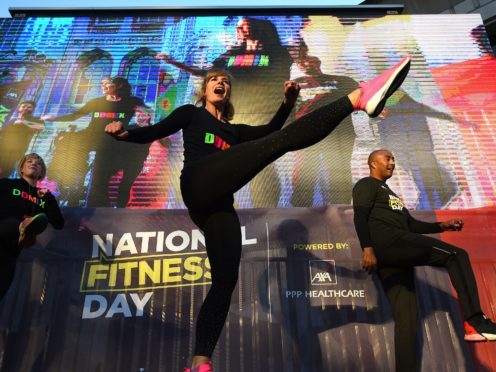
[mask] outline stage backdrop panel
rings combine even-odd
[[[209,287],[210,271],[201,232],[192,224],[186,211],[149,211],[80,208],[63,210],[68,223],[63,231],[48,230],[40,237],[35,247],[24,250],[20,258],[15,279],[0,308],[0,371],[178,371],[187,364],[193,348],[194,320]],[[378,281],[360,268],[361,251],[353,228],[351,206],[337,206],[326,208],[264,209],[240,211],[243,236],[243,252],[238,286],[233,295],[228,319],[213,357],[214,364],[219,371],[391,371],[394,365],[393,326],[390,310]],[[446,272],[442,269],[421,268],[416,272],[421,314],[422,371],[472,371],[472,358],[463,337],[463,327]],[[436,216],[431,212],[414,212],[417,218],[432,220]]]
[[[129,120],[130,127],[152,125],[183,104],[197,102],[199,83],[207,70],[213,67],[227,69],[233,76],[234,123],[262,124],[268,122],[282,101],[283,81],[296,79],[302,86],[300,97],[289,123],[352,91],[360,81],[369,79],[398,62],[402,56],[411,55],[413,59],[410,73],[400,90],[390,98],[387,115],[372,119],[361,113],[350,116],[328,137],[312,148],[287,154],[269,166],[235,197],[239,207],[306,207],[350,203],[352,185],[367,173],[366,157],[373,149],[388,148],[396,154],[398,176],[391,181],[393,188],[401,194],[408,207],[422,210],[457,209],[491,206],[496,202],[496,160],[494,120],[495,64],[479,14],[451,15],[382,15],[358,8],[338,14],[336,10],[259,10],[251,13],[180,11],[157,11],[153,15],[131,11],[98,15],[73,12],[68,16],[39,16],[19,13],[14,19],[0,19],[0,177],[15,177],[15,162],[24,152],[37,151],[47,160],[49,177],[45,182],[64,206],[119,207],[157,209],[185,208],[177,185],[182,163],[183,142],[180,133],[148,145],[134,145],[111,141],[103,132],[103,125],[113,120]],[[103,96],[101,81],[110,76],[120,76],[129,82],[131,99],[125,99],[117,109],[98,109],[93,102]],[[20,109],[23,100],[34,100],[32,111]],[[38,130],[28,124],[35,120]],[[44,116],[44,124],[36,121]]]

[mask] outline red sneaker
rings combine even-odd
[[[212,363],[210,360],[209,362],[200,364],[199,366],[192,368],[184,368],[183,372],[213,372],[212,367]]]
[[[408,73],[411,61],[411,57],[404,57],[401,61],[372,80],[368,82],[362,82],[358,85],[361,90],[361,96],[357,106],[357,109],[365,111],[370,117],[376,117],[383,111],[386,101],[401,85]]]
[[[470,325],[482,336],[487,340],[490,341],[496,341],[496,324],[489,320],[484,314],[481,320],[472,321]]]
[[[486,338],[479,333],[478,333],[476,329],[470,325],[466,320],[464,324],[465,331],[464,340],[470,342],[477,342],[486,341]]]

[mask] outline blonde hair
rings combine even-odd
[[[205,93],[207,84],[212,78],[220,76],[228,78],[230,85],[232,81],[232,77],[227,71],[219,69],[213,69],[208,71],[202,82],[200,93],[201,97],[197,100],[197,104],[201,103],[203,107],[206,105],[205,97]],[[234,116],[234,107],[229,98],[225,104],[224,111],[222,114],[224,118],[228,120],[232,120]],[[232,92],[232,87],[231,90]]]
[[[45,162],[44,162],[43,158],[36,153],[29,153],[31,154],[24,155],[19,161],[17,168],[17,172],[22,178],[22,169],[24,165],[27,160],[33,158],[40,161],[41,162],[42,170],[40,175],[37,180],[41,180],[45,178],[46,176],[47,171]]]

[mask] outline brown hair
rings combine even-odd
[[[19,161],[17,168],[17,173],[22,176],[22,168],[27,160],[31,158],[35,158],[35,159],[40,161],[42,166],[42,170],[40,175],[37,180],[41,180],[45,178],[47,169],[46,170],[46,165],[43,159],[38,154],[34,153],[29,153],[31,154],[24,155]]]
[[[204,108],[206,103],[205,98],[205,92],[207,84],[212,78],[220,76],[227,77],[230,84],[232,81],[232,77],[227,71],[219,69],[213,69],[208,71],[202,82],[200,93],[201,97],[197,100],[197,104],[201,103]],[[234,107],[229,98],[225,104],[224,111],[222,114],[225,119],[230,120],[234,117]],[[232,87],[231,90],[232,92]]]
[[[127,79],[124,78],[119,76],[115,76],[115,77],[110,78],[111,83],[115,84],[116,90],[116,94],[120,96],[121,97],[127,97],[131,96],[132,90],[132,88]]]

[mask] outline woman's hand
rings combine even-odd
[[[118,139],[123,139],[127,138],[129,134],[128,131],[124,131],[123,129],[123,125],[121,121],[115,121],[106,125],[105,130],[106,133]]]
[[[287,104],[294,105],[298,97],[301,88],[300,87],[298,83],[294,81],[286,81],[284,84],[284,97],[285,95],[284,103]]]

